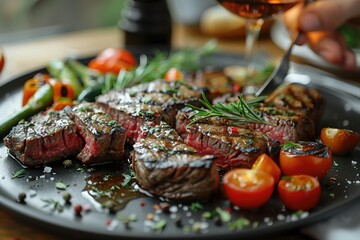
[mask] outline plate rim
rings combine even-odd
[[[47,224],[55,229],[64,229],[72,231],[68,234],[85,235],[90,235],[93,237],[106,237],[106,239],[110,239],[114,238],[119,239],[123,238],[150,239],[154,239],[154,237],[162,239],[166,239],[170,236],[149,233],[139,232],[135,234],[127,235],[119,235],[119,232],[115,232],[107,231],[104,227],[104,231],[98,232],[90,231],[77,228],[80,223],[73,224],[73,220],[62,224],[60,224],[57,220],[61,219],[44,211],[25,205],[20,204],[12,199],[5,196],[3,190],[0,189],[0,204],[6,212],[8,210],[27,221],[36,220],[36,225]],[[268,233],[277,233],[283,230],[290,230],[326,219],[339,213],[346,209],[350,208],[352,203],[356,202],[360,197],[360,193],[359,196],[350,197],[340,203],[336,202],[330,209],[322,209],[312,214],[312,217],[308,217],[284,224],[280,224],[264,228],[261,229],[261,233],[255,233],[252,231],[242,230],[242,232],[229,232],[228,238],[241,236],[246,237],[252,237],[261,236]],[[21,79],[39,72],[45,70],[45,68],[39,68],[13,78],[11,80],[0,85],[0,89],[7,87],[10,88],[18,87],[19,83]],[[190,234],[179,236],[176,238],[183,239],[200,239],[205,237],[210,239],[221,237],[217,234],[207,235],[190,233]],[[218,55],[225,55],[239,56],[241,55],[223,52],[219,52]],[[360,84],[359,86],[348,83],[349,85],[360,89]],[[344,92],[350,96],[359,100],[360,98]],[[292,67],[293,70],[300,66],[294,64]],[[331,74],[327,78],[338,81],[336,78],[331,78]]]

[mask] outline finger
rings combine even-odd
[[[300,30],[307,32],[309,31],[330,30],[334,30],[349,20],[360,15],[360,0],[321,0],[312,3],[305,7],[299,19],[298,25]]]
[[[346,47],[344,41],[338,33],[332,32],[313,32],[306,35],[309,41],[309,45],[312,50],[319,55],[328,62],[341,66],[347,69],[354,69],[356,66],[356,62],[354,53]]]

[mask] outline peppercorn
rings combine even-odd
[[[74,209],[74,211],[77,216],[81,216],[82,208],[83,207],[79,204],[76,204],[73,209]]]
[[[65,203],[70,204],[71,199],[72,197],[70,193],[68,192],[64,192],[62,198],[63,196],[63,198],[65,202]]]
[[[66,168],[71,168],[73,165],[72,160],[68,159],[63,161],[63,166]]]
[[[25,203],[26,195],[24,192],[20,192],[22,193],[19,193],[18,198],[19,203]]]

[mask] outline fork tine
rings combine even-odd
[[[265,95],[270,93],[283,83],[289,69],[291,52],[293,47],[297,41],[300,36],[299,32],[296,37],[287,50],[279,63],[276,68],[273,72],[267,79],[261,87],[255,94],[256,96]]]

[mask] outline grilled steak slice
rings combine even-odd
[[[101,106],[104,110],[116,120],[125,128],[128,141],[133,144],[138,137],[140,128],[140,126],[146,121],[153,121],[158,124],[162,120],[166,122],[171,126],[175,126],[175,116],[178,110],[184,107],[185,103],[196,104],[201,93],[189,86],[181,82],[175,83],[168,83],[162,80],[158,80],[150,83],[140,85],[121,91],[113,91],[107,94],[100,96],[96,99],[96,103]]]
[[[310,88],[297,84],[291,83],[293,84],[286,84],[282,85],[269,95],[265,101],[265,106],[276,107],[279,109],[292,110],[299,116],[305,116],[311,119],[316,123],[320,120],[324,110],[324,101],[320,94],[316,89]]]
[[[155,195],[174,200],[190,201],[197,200],[205,200],[218,190],[219,178],[218,172],[214,161],[215,157],[211,155],[200,156],[195,149],[182,142],[180,137],[168,125],[163,122],[159,125],[155,125],[151,122],[146,124],[142,129],[145,134],[134,145],[134,149],[131,156],[133,167],[138,184],[144,189]]]
[[[124,154],[124,148],[126,136],[125,135],[125,131],[118,122],[114,121],[110,116],[94,103],[82,103],[72,108],[66,110],[69,115],[74,121],[77,127],[79,133],[85,141],[85,146],[76,157],[84,163],[96,163],[112,161],[119,161]]]
[[[51,162],[69,157],[78,154],[84,146],[83,140],[82,139],[77,132],[77,128],[75,124],[64,111],[46,111],[35,116],[29,121],[22,121],[12,129],[10,133],[4,138],[4,142],[12,155],[19,159],[22,164],[29,166],[34,166]]]
[[[253,129],[267,134],[270,138],[278,140],[282,144],[286,140],[294,142],[301,141],[299,140],[306,141],[315,140],[316,128],[315,122],[311,119],[306,116],[299,115],[292,110],[283,109],[279,109],[275,107],[261,107],[257,110],[260,112],[260,117],[269,124],[247,124],[247,126]]]
[[[273,147],[279,144],[272,141],[265,133],[257,132],[243,126],[242,127],[226,125],[218,125],[203,123],[196,123],[186,127],[187,135],[185,142],[196,149],[201,154],[211,154],[216,156],[217,158],[216,162],[219,168],[225,170],[237,167],[241,167],[250,168],[258,156],[267,151],[269,144]]]

